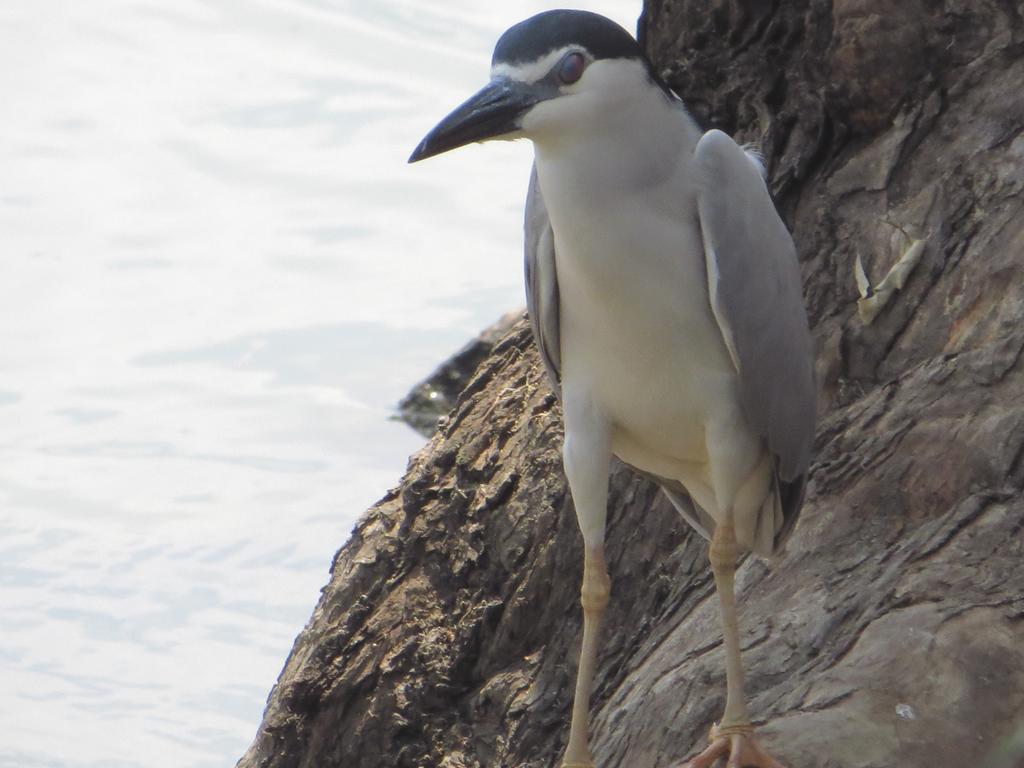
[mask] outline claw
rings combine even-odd
[[[752,730],[742,729],[723,729],[725,733],[720,733],[717,725],[711,727],[710,738],[711,744],[687,764],[686,768],[711,768],[721,757],[728,756],[726,768],[785,768],[781,764],[764,751],[754,736]]]

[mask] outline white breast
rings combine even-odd
[[[704,425],[709,416],[729,417],[720,411],[738,400],[722,394],[736,390],[736,372],[709,307],[707,281],[699,229],[687,209],[696,211],[683,174],[665,188],[632,190],[582,184],[578,173],[567,173],[553,160],[538,152],[538,175],[554,228],[560,300],[562,375],[567,390],[583,387],[612,426],[613,450],[630,463],[657,472],[655,464],[705,462]]]

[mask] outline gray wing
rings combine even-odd
[[[757,164],[729,137],[720,131],[710,131],[699,140],[695,155],[702,177],[698,210],[707,266],[711,305],[740,377],[741,397],[746,416],[767,442],[775,457],[784,517],[784,532],[791,528],[799,510],[813,445],[816,410],[816,393],[813,370],[813,347],[803,300],[800,271],[792,238],[777,213]]]
[[[555,257],[554,238],[549,216],[538,183],[535,163],[531,172],[525,212],[525,276],[527,307],[533,335],[555,393],[560,396],[560,352],[559,297]]]

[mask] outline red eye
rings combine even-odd
[[[562,83],[567,84],[571,84],[577,82],[582,75],[585,65],[585,60],[583,55],[577,52],[573,52],[564,57],[559,66],[558,71],[558,76]]]

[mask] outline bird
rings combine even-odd
[[[588,714],[602,621],[611,586],[604,552],[608,486],[612,456],[656,480],[686,521],[706,539],[720,611],[726,674],[726,701],[722,717],[711,729],[710,744],[690,761],[690,768],[706,768],[725,758],[729,767],[782,768],[755,736],[745,699],[734,583],[738,556],[747,551],[766,558],[779,551],[802,509],[815,432],[816,398],[812,343],[794,242],[771,200],[762,159],[719,130],[703,131],[682,101],[659,76],[637,40],[614,21],[584,10],[550,10],[533,16],[505,30],[494,47],[488,83],[430,130],[410,155],[410,164],[478,141],[528,139],[535,153],[525,205],[525,267],[528,316],[540,357],[561,404],[564,423],[562,459],[583,541],[584,570],[580,595],[584,622],[569,733],[561,768],[593,768],[588,735]]]

